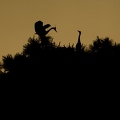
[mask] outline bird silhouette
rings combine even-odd
[[[77,30],[79,33],[78,37],[78,41],[76,45],[76,51],[80,51],[81,49],[81,42],[80,38],[81,34],[81,31]]]
[[[50,31],[50,30],[54,29],[57,33],[56,27],[57,26],[53,27],[52,28],[50,24],[45,24],[43,27],[43,22],[42,21],[38,21],[36,22],[35,22],[34,26],[35,30],[35,34],[39,35],[41,37],[42,36],[46,36]],[[45,29],[49,28],[50,26],[51,28],[47,30]]]

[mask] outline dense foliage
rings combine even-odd
[[[14,56],[10,54],[4,56],[0,64],[0,69],[4,72],[0,72],[0,82],[5,84],[9,89],[14,88],[14,90],[22,90],[24,91],[29,89],[30,91],[34,89],[36,93],[40,90],[35,90],[40,88],[45,91],[50,92],[57,92],[64,91],[61,93],[68,94],[66,93],[69,89],[69,94],[74,93],[74,95],[77,94],[80,89],[88,92],[96,92],[107,89],[117,89],[119,85],[119,79],[120,58],[120,45],[109,38],[108,37],[102,38],[97,37],[93,42],[93,44],[90,44],[88,48],[85,47],[84,44],[80,44],[80,48],[76,49],[73,45],[64,46],[58,45],[54,42],[52,36],[45,36],[41,38],[40,37],[36,38],[29,38],[27,44],[23,45],[23,51],[20,53],[16,53]]]

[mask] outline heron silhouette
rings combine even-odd
[[[81,42],[80,38],[81,34],[81,31],[77,30],[79,33],[78,37],[78,41],[76,45],[76,51],[80,52],[81,48]]]
[[[34,28],[35,26],[35,31],[36,33],[34,34],[40,35],[38,36],[43,37],[47,35],[52,29],[56,31],[57,33],[56,26],[54,27],[52,27],[51,26],[50,24],[45,24],[44,26],[42,21],[37,21],[36,23],[35,21]],[[46,30],[48,27],[49,29],[47,30]],[[51,28],[49,28],[50,27],[51,27]]]

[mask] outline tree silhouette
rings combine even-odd
[[[106,53],[107,54],[112,51],[113,43],[113,41],[107,37],[103,39],[102,39],[97,36],[97,38],[94,42],[93,40],[93,45],[89,45],[91,46],[89,47],[91,51],[91,52],[99,54],[105,54]]]
[[[85,48],[84,44],[81,44],[80,37],[80,31],[79,33],[77,43],[79,43],[79,51],[80,49],[79,53],[77,48],[72,45],[64,46],[58,45],[54,42],[52,37],[51,36],[47,36],[47,33],[42,34],[44,28],[44,32],[47,30],[45,29],[50,27],[50,23],[43,26],[43,22],[38,22],[36,26],[35,27],[36,34],[38,34],[38,38],[29,38],[27,43],[23,46],[23,50],[21,53],[17,53],[13,56],[10,54],[6,55],[8,56],[3,56],[3,61],[0,68],[6,70],[0,76],[2,76],[1,79],[10,79],[18,81],[20,81],[27,84],[28,83],[34,84],[35,83],[43,83],[48,85],[46,86],[56,83],[57,85],[58,86],[63,84],[67,86],[67,84],[72,85],[79,85],[84,83],[88,84],[88,85],[96,82],[103,79],[103,78],[106,80],[110,79],[110,75],[108,74],[111,74],[114,80],[115,71],[120,67],[119,59],[120,61],[119,53],[120,55],[120,44],[115,43],[109,38],[108,37],[102,38],[97,37],[89,47],[90,48],[86,49]]]
[[[6,73],[7,72],[12,71],[13,63],[13,58],[11,54],[6,55],[8,56],[3,56],[3,60],[2,58],[3,62],[3,67]]]
[[[93,44],[90,44],[88,49],[84,44],[81,43],[80,38],[80,33],[76,42],[80,45],[74,47],[74,45],[65,45],[63,46],[59,43],[58,45],[54,42],[52,37],[47,35],[46,28],[50,28],[50,23],[43,26],[43,22],[39,21],[35,29],[38,38],[30,37],[25,45],[23,45],[23,49],[21,53],[16,53],[14,56],[10,54],[2,57],[2,61],[0,64],[0,70],[5,70],[0,73],[0,82],[2,92],[5,96],[3,97],[7,102],[5,103],[10,103],[14,102],[18,99],[21,101],[14,105],[20,104],[20,105],[28,103],[30,105],[33,103],[37,105],[45,103],[46,105],[53,104],[58,105],[58,100],[61,106],[69,102],[68,107],[69,109],[69,104],[74,103],[78,105],[78,101],[82,99],[83,102],[88,105],[94,101],[101,98],[101,101],[106,99],[106,96],[110,96],[109,98],[114,95],[116,101],[119,94],[119,79],[120,57],[120,44],[115,42],[107,37],[103,38],[97,37],[93,42]],[[43,102],[40,103],[41,98]],[[15,97],[15,100],[11,99]],[[95,100],[91,99],[95,97]]]

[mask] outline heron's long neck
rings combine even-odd
[[[78,39],[78,43],[80,43],[80,36],[81,34],[79,32]]]

